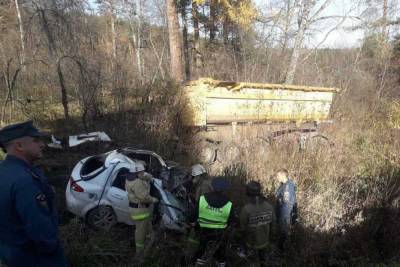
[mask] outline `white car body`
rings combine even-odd
[[[125,180],[121,174],[133,164],[132,160],[136,159],[145,161],[149,172],[155,177],[159,177],[162,171],[171,170],[162,158],[155,153],[147,150],[143,150],[128,148],[120,150],[116,150],[100,155],[85,158],[77,163],[72,172],[71,177],[66,189],[66,197],[67,209],[78,217],[91,221],[88,223],[99,228],[108,229],[117,222],[133,225],[134,223],[131,219],[129,213],[129,207],[128,194],[125,190],[124,182]],[[156,207],[155,215],[160,217],[162,226],[174,230],[182,232],[186,231],[185,216],[186,209],[185,205],[172,194],[163,188],[162,179],[154,178],[152,182],[152,194],[161,201]]]

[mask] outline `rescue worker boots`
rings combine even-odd
[[[147,256],[148,255],[150,250],[153,246],[155,239],[155,235],[152,229],[150,233],[150,235],[149,233],[146,237],[144,253],[144,256]],[[151,225],[150,227],[152,227]]]
[[[205,266],[207,265],[207,261],[203,259],[199,258],[198,260],[197,258],[196,265],[194,266],[198,267],[201,266]],[[216,265],[218,267],[224,267],[226,266],[226,262],[217,262]]]
[[[202,266],[206,266],[207,262],[205,259],[199,258],[196,260],[196,262],[195,266],[197,267]]]

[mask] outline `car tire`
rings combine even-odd
[[[89,226],[95,229],[100,230],[106,230],[106,231],[110,230],[112,226],[114,226],[117,222],[117,218],[115,213],[111,207],[102,205],[96,207],[90,211],[88,213],[86,217],[86,221]]]

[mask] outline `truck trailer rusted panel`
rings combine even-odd
[[[224,124],[236,122],[264,122],[268,121],[273,122],[319,122],[327,119],[328,117],[333,98],[338,89],[334,88],[318,87],[298,86],[279,84],[246,83],[228,82],[208,79],[199,79],[188,84],[185,89],[185,93],[188,105],[184,116],[184,123],[188,126],[206,126],[212,124]]]

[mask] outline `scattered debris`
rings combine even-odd
[[[111,140],[111,138],[104,132],[92,132],[92,133],[69,136],[69,147],[73,147],[81,144],[87,142],[99,141],[110,142]]]
[[[64,141],[59,140],[53,135],[51,135],[51,142],[46,145],[51,148],[62,149],[65,147],[74,147],[82,144],[88,142],[111,142],[111,138],[104,132],[93,132],[85,134],[73,135],[72,135],[68,137],[68,144],[66,144],[66,140]]]

